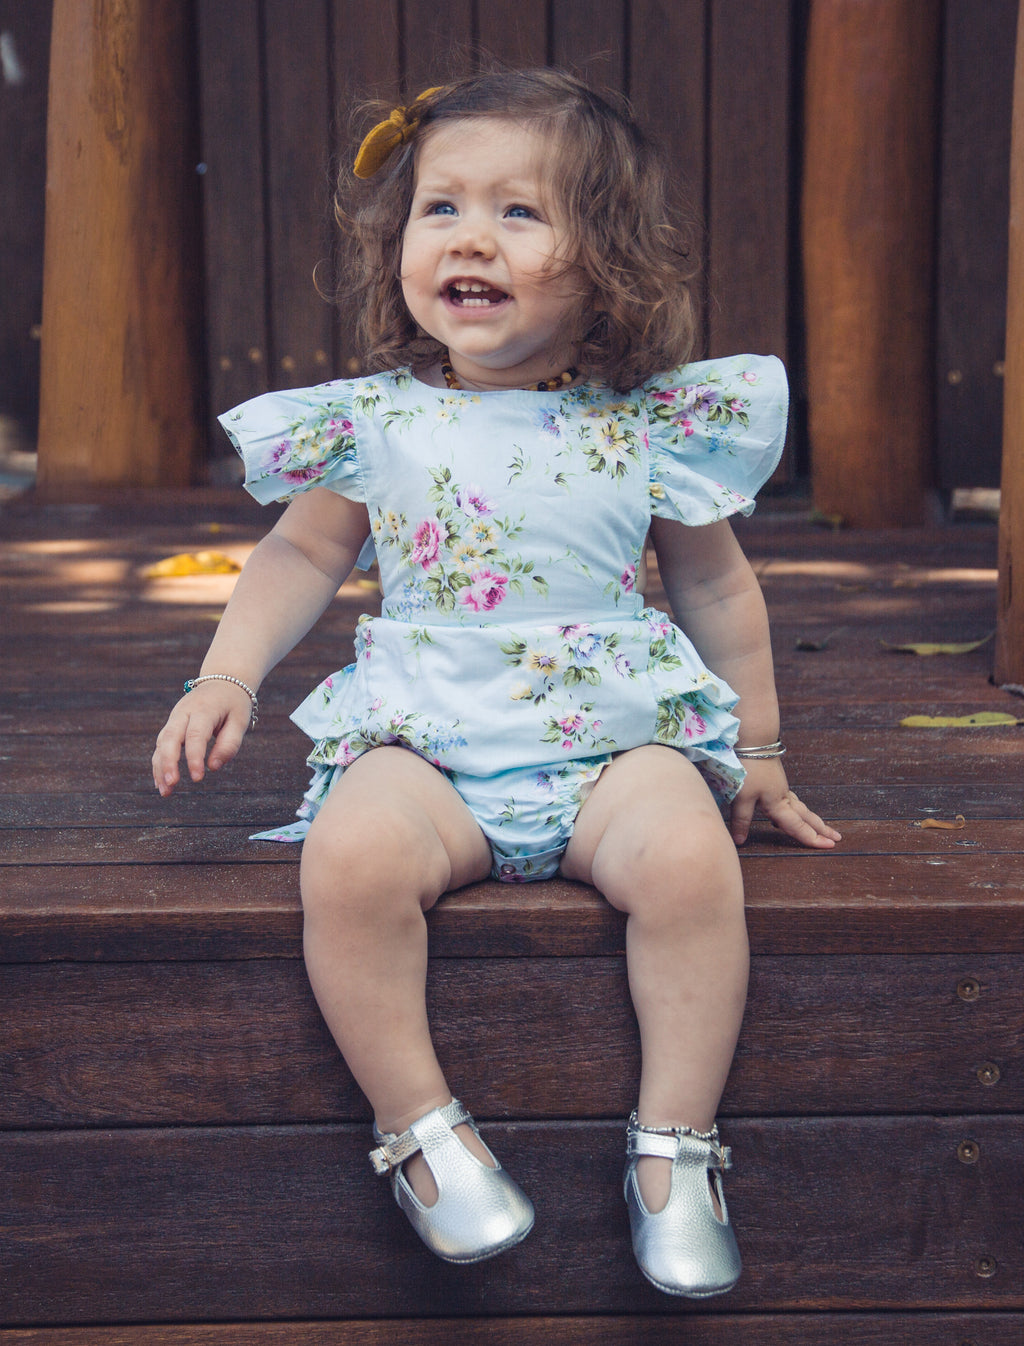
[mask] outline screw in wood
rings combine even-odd
[[[956,988],[958,997],[965,1002],[971,1002],[975,1001],[980,997],[981,987],[979,981],[973,977],[964,977],[958,983]]]
[[[995,1063],[989,1062],[985,1062],[976,1069],[976,1075],[980,1083],[988,1088],[998,1083],[1001,1077],[1001,1072],[999,1068]]]
[[[997,1262],[995,1258],[989,1255],[983,1255],[976,1260],[975,1265],[975,1271],[977,1276],[987,1279],[992,1277],[996,1274],[997,1268]]]
[[[980,1156],[980,1148],[976,1142],[969,1140],[964,1140],[957,1146],[957,1155],[960,1162],[964,1164],[971,1165],[977,1163]]]

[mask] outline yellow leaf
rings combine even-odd
[[[201,551],[193,553],[180,553],[166,558],[146,568],[143,572],[146,578],[158,578],[177,577],[208,574],[223,574],[236,573],[241,570],[241,566],[225,554],[214,551]]]
[[[937,643],[925,642],[919,643],[891,644],[884,641],[880,642],[884,648],[897,652],[927,656],[943,654],[954,655],[970,653],[982,647],[992,639],[994,631],[981,639],[971,642]]]
[[[913,715],[900,720],[900,726],[917,728],[948,727],[982,727],[1002,725],[1016,725],[1024,723],[1024,721],[1006,712],[983,711],[963,716],[939,716]]]
[[[831,528],[834,532],[843,528],[845,521],[844,516],[838,513],[833,513],[812,509],[808,515],[808,522],[814,525]]]
[[[954,820],[950,821],[942,820],[934,818],[928,818],[915,822],[916,826],[922,828],[950,830],[959,830],[966,826],[966,820],[964,816],[957,814]]]

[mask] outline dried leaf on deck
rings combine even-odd
[[[202,551],[193,553],[181,553],[170,556],[146,568],[143,573],[146,578],[162,578],[212,574],[227,574],[240,572],[242,567],[235,561],[223,553],[215,551]]]
[[[900,722],[901,727],[922,728],[961,727],[985,727],[1005,725],[1020,725],[1024,721],[1006,712],[983,711],[961,716],[941,716],[915,715],[904,718]]]
[[[834,532],[842,529],[845,523],[845,517],[838,513],[832,513],[812,509],[808,515],[808,522],[814,525],[831,528]]]
[[[891,644],[885,641],[879,641],[883,647],[893,652],[908,653],[922,656],[967,654],[980,648],[989,642],[995,635],[994,631],[979,640],[968,642],[936,643],[928,642]]]
[[[827,649],[831,641],[847,628],[838,628],[819,640],[814,640],[802,637],[797,638],[795,647],[798,651],[813,652],[819,652]]]
[[[959,830],[966,826],[965,816],[957,814],[954,820],[945,820],[934,818],[928,818],[916,821],[914,825],[921,828],[949,830]]]

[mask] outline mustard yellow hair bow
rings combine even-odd
[[[392,110],[387,119],[373,127],[361,143],[354,162],[353,171],[356,177],[363,179],[371,178],[383,165],[394,150],[409,140],[419,123],[422,110],[417,107],[432,96],[443,91],[443,87],[434,87],[421,92],[409,107],[398,107]]]

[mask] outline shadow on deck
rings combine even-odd
[[[147,580],[144,568],[171,553],[216,549],[241,561],[269,521],[237,494],[193,491],[60,505],[22,497],[0,511],[5,612],[0,799],[0,1172],[0,1344],[401,1343],[678,1342],[706,1343],[1019,1343],[1024,1337],[1024,1076],[1021,1059],[1024,988],[1024,787],[1020,727],[906,729],[902,717],[996,710],[1024,717],[1024,702],[990,685],[991,646],[954,656],[897,654],[885,644],[980,641],[995,625],[995,528],[984,523],[880,535],[828,533],[769,507],[737,529],[760,574],[772,615],[789,774],[803,796],[845,832],[836,853],[801,852],[762,826],[743,853],[754,961],[748,1017],[721,1114],[737,1163],[728,1191],[746,1262],[733,1294],[698,1306],[658,1295],[634,1268],[619,1185],[623,1120],[634,1100],[637,1046],[623,970],[623,923],[591,890],[563,881],[521,887],[480,884],[447,897],[431,916],[431,986],[439,1052],[465,1099],[538,1207],[538,1226],[524,1245],[491,1264],[451,1269],[425,1253],[366,1164],[368,1111],[324,1030],[303,976],[295,849],[248,843],[248,832],[289,818],[306,780],[303,739],[286,714],[325,673],[349,661],[354,617],[376,601],[373,589],[350,581],[317,629],[264,684],[260,728],[230,771],[162,803],[148,778],[153,736],[184,677],[195,672],[233,581],[230,575]]]

